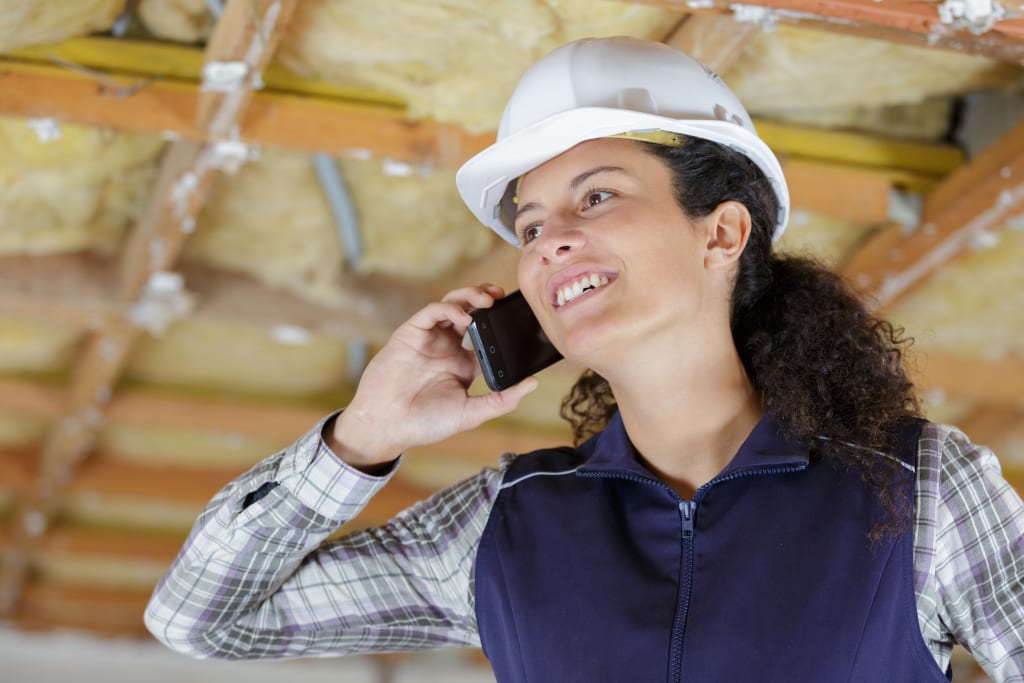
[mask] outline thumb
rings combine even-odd
[[[510,413],[516,409],[523,398],[539,386],[539,382],[536,377],[531,376],[505,390],[472,397],[468,400],[465,413],[464,413],[467,424],[466,428],[471,429],[487,421]]]

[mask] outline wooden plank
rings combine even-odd
[[[339,297],[330,307],[313,303],[288,292],[267,288],[249,277],[196,264],[182,264],[175,270],[183,276],[186,290],[196,298],[190,318],[215,322],[249,325],[269,330],[282,325],[301,328],[312,333],[341,340],[360,338],[372,344],[383,343],[398,325],[426,302],[426,294],[410,286],[382,277],[342,276],[338,284]],[[110,324],[130,322],[132,301],[117,301],[114,292],[117,265],[112,259],[91,255],[60,254],[0,256],[0,316],[45,322],[71,323],[87,330],[99,330]]]
[[[1024,410],[1010,406],[1003,406],[988,404],[976,409],[965,417],[958,420],[956,425],[976,444],[993,444],[1003,441],[1007,435],[1017,431],[1024,423]]]
[[[759,136],[778,154],[784,157],[790,155],[808,160],[817,160],[845,164],[862,168],[899,169],[940,177],[945,176],[961,166],[964,160],[964,151],[952,145],[901,141],[868,134],[792,125],[766,120],[754,120]]]
[[[175,427],[222,432],[233,432],[286,440],[296,439],[334,408],[326,406],[215,399],[196,393],[173,392],[124,387],[113,396],[106,408],[105,419],[107,423]],[[561,430],[549,433],[520,429],[499,420],[456,436],[438,444],[418,447],[410,451],[410,457],[445,458],[480,466],[493,466],[502,452],[525,452],[547,446],[564,443],[565,435]],[[0,377],[0,407],[24,414],[52,414],[65,391],[37,381]],[[35,393],[40,399],[19,407],[16,399],[27,392]]]
[[[728,16],[712,14],[695,14],[685,18],[664,42],[698,59],[715,72],[721,74],[726,72],[740,57],[744,49],[760,32],[760,27],[752,23],[738,23]]]
[[[297,5],[297,0],[228,0],[207,42],[204,54],[204,78],[197,109],[197,127],[205,132],[208,140],[232,139],[236,135],[242,112],[247,108],[255,89],[263,86],[262,73],[270,61]]]
[[[169,565],[176,555],[185,539],[169,535],[149,534],[122,530],[112,531],[77,527],[55,526],[40,543],[39,548],[40,552],[54,555],[99,558],[110,558],[114,563],[118,560],[137,560]]]
[[[342,156],[348,154],[367,155],[416,163],[432,163],[441,167],[456,167],[492,142],[494,133],[469,133],[460,127],[425,120],[407,121],[403,113],[389,106],[325,97],[304,97],[268,90],[256,92],[239,125],[239,141]],[[81,74],[49,66],[0,60],[0,114],[31,117],[53,117],[72,122],[195,140],[206,139],[207,134],[191,120],[198,103],[197,83],[157,82],[117,98],[96,87],[95,81]],[[825,130],[754,120],[761,136],[777,154],[869,167],[895,169],[941,176],[960,165],[963,152],[950,145],[899,142],[870,135]],[[133,78],[111,73],[106,76],[129,87]]]
[[[338,156],[375,154],[380,157],[418,164],[429,163],[448,168],[456,167],[493,141],[493,133],[472,134],[459,127],[428,121],[409,121],[392,106],[312,97],[269,91],[256,92],[239,125],[238,140],[248,143],[284,147],[312,153],[324,153]],[[0,60],[0,114],[33,118],[54,117],[64,121],[175,138],[203,140],[206,136],[193,119],[198,100],[197,84],[174,82],[154,82],[139,90],[114,98],[87,76],[54,67]],[[128,89],[138,78],[113,74],[108,76]]]
[[[884,175],[852,166],[809,161],[801,158],[790,157],[781,161],[790,191],[792,207],[817,213],[864,225],[873,225],[885,222],[889,216],[889,205],[893,185]]]
[[[115,269],[111,268],[110,260],[90,254],[53,254],[45,255],[20,254],[0,256],[0,315],[22,319],[71,323],[87,329],[101,329],[110,319],[119,317],[120,311],[113,299]]]
[[[988,30],[974,32],[963,26],[943,23],[940,18],[939,2],[921,2],[917,0],[888,0],[881,2],[874,0],[758,0],[748,3],[736,3],[731,0],[629,0],[636,3],[698,13],[735,14],[738,19],[756,23],[761,26],[788,25],[825,30],[869,38],[962,52],[1015,63],[1024,63],[1024,20],[1015,17],[999,19]]]
[[[152,275],[157,272],[170,270],[176,262],[187,237],[194,229],[195,219],[203,203],[213,178],[212,148],[195,141],[177,141],[168,146],[161,161],[157,177],[150,192],[145,212],[132,229],[120,255],[118,297],[120,302],[134,302],[139,298]]]
[[[25,490],[30,487],[35,470],[37,455],[33,449],[21,448],[1,448],[0,453],[0,490],[6,491],[15,490]]]
[[[202,47],[167,42],[100,35],[72,37],[58,43],[22,47],[4,54],[7,58],[41,65],[59,65],[82,72],[118,73],[162,81],[179,81],[197,83],[202,80],[202,73],[205,57]],[[391,94],[350,85],[341,85],[298,76],[282,67],[270,63],[263,71],[262,80],[269,91],[316,97],[339,98],[386,106],[399,111],[405,111],[405,101]]]
[[[953,398],[977,401],[987,406],[996,405],[1019,411],[1024,411],[1024,392],[1020,391],[1024,383],[1024,358],[1012,355],[1000,360],[986,360],[966,358],[937,350],[918,350],[912,353],[910,366],[915,382],[921,390],[939,389]]]
[[[341,340],[359,338],[371,344],[383,344],[397,327],[428,301],[425,291],[384,277],[366,277],[343,275],[338,284],[339,297],[329,306],[312,303],[291,293],[262,286],[249,277],[194,265],[185,265],[178,269],[184,276],[189,290],[197,295],[197,304],[191,317],[204,320],[251,325],[270,329],[282,325],[298,327],[316,334]]]
[[[130,305],[139,302],[152,276],[170,268],[175,262],[211,184],[213,172],[222,166],[221,139],[234,133],[262,68],[268,61],[294,7],[294,0],[230,0],[205,52],[204,74],[209,66],[213,73],[237,63],[236,57],[243,55],[245,68],[241,82],[214,83],[212,77],[204,81],[208,92],[200,94],[197,125],[210,142],[183,140],[172,143],[164,156],[147,209],[133,229],[120,257],[117,300]],[[55,423],[44,445],[36,486],[23,499],[14,546],[5,556],[0,588],[0,612],[9,614],[14,608],[40,539],[44,536],[77,465],[91,450],[105,408],[141,328],[124,321],[109,321],[101,330],[91,333],[71,373],[67,415]]]
[[[49,419],[55,419],[66,414],[67,398],[67,388],[46,381],[16,377],[9,377],[0,376],[0,411],[17,415],[27,415]]]
[[[28,582],[25,587],[23,601],[14,617],[15,623],[27,630],[45,630],[57,627],[80,629],[110,635],[122,635],[143,636],[145,632],[142,616],[149,597],[148,593],[140,591],[127,591],[89,587],[58,586],[37,582]]]
[[[998,140],[963,168],[950,176],[933,190],[927,199],[920,226],[905,237],[897,226],[891,226],[864,244],[843,268],[844,274],[880,308],[890,306],[927,280],[935,272],[970,249],[980,237],[990,239],[1006,227],[1008,219],[1024,210],[1024,123]]]

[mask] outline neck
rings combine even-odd
[[[759,402],[730,339],[730,343],[718,345],[711,358],[706,354],[694,354],[700,361],[687,364],[676,357],[671,368],[661,364],[631,364],[628,373],[605,375],[611,385],[628,435],[648,467],[685,498],[691,497],[696,489],[719,473],[729,462],[763,414]]]

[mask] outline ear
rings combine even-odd
[[[749,238],[752,225],[750,213],[746,206],[739,202],[731,200],[722,203],[706,218],[707,238],[704,260],[705,269],[714,269],[730,265],[738,260]]]

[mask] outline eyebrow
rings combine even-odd
[[[586,170],[573,178],[569,185],[570,192],[574,192],[589,178],[597,174],[605,172],[622,172],[626,171],[622,167],[616,166],[605,165]],[[520,215],[527,212],[542,207],[538,202],[530,202],[519,207],[513,217],[513,223],[519,220]]]

